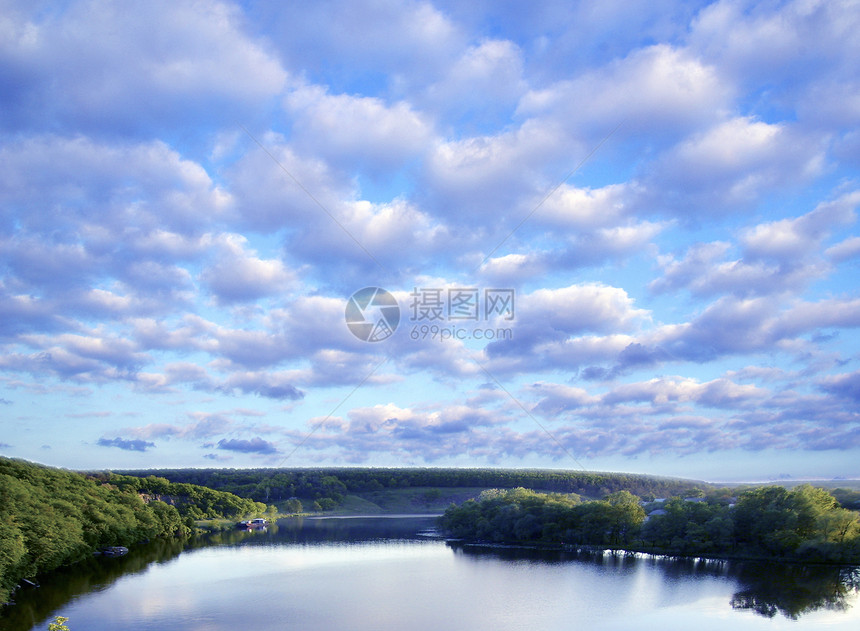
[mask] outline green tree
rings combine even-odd
[[[749,490],[742,494],[734,510],[735,533],[736,541],[741,547],[760,550],[768,554],[783,555],[797,548],[801,541],[797,533],[798,517],[792,495],[787,489],[777,486],[769,486]]]
[[[795,529],[799,538],[806,540],[816,537],[820,518],[840,505],[830,493],[823,489],[815,488],[808,484],[804,484],[795,488],[790,494],[797,517]]]
[[[23,578],[30,578],[89,557],[99,547],[111,545],[129,545],[148,538],[186,536],[194,527],[193,518],[200,515],[227,516],[263,513],[265,505],[230,494],[189,484],[174,484],[165,478],[153,476],[142,478],[106,473],[88,476],[13,459],[0,457],[0,602],[7,601],[11,588]],[[154,499],[158,494],[176,505]]]
[[[68,617],[56,616],[52,622],[48,626],[48,631],[70,631],[68,626],[65,624],[69,619]]]
[[[823,514],[818,518],[817,529],[821,537],[824,541],[842,544],[852,541],[860,536],[860,515],[853,511],[842,508],[835,508]]]
[[[609,533],[610,541],[616,545],[629,542],[630,538],[638,532],[645,518],[645,512],[640,503],[640,499],[628,491],[624,490],[610,494],[606,499],[610,507],[609,514],[610,524]]]

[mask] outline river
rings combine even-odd
[[[593,630],[650,629],[671,630],[748,629],[860,629],[859,569],[792,565],[664,559],[641,555],[588,554],[460,545],[432,537],[432,517],[394,517],[305,519],[282,520],[264,531],[219,533],[190,543],[158,542],[136,548],[122,558],[96,558],[43,579],[40,588],[21,589],[14,595],[17,604],[0,612],[0,631],[44,630],[55,614],[68,617],[70,631],[215,631],[300,629],[304,631],[566,630],[578,627]]]

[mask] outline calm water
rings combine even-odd
[[[301,629],[305,631],[362,630],[463,630],[676,629],[815,629],[860,629],[859,570],[792,566],[662,560],[650,557],[594,556],[494,548],[454,546],[426,535],[434,520],[426,518],[288,519],[262,533],[229,532],[189,546],[161,543],[137,549],[120,559],[96,559],[42,582],[42,587],[16,593],[17,605],[0,614],[0,631],[44,630],[54,615],[68,616],[71,631],[142,630],[213,631]]]

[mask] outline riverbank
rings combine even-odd
[[[264,531],[224,531],[182,543],[153,541],[116,560],[94,559],[45,579],[40,588],[23,593],[16,608],[0,616],[0,631],[41,631],[56,614],[70,617],[70,628],[98,631],[165,628],[174,631],[193,631],[203,626],[213,631],[230,631],[238,626],[268,628],[272,619],[284,620],[309,631],[321,631],[345,627],[356,630],[444,628],[459,631],[488,628],[514,631],[527,622],[530,629],[562,629],[575,623],[591,629],[628,628],[630,619],[650,628],[671,629],[690,626],[758,631],[766,624],[771,629],[856,629],[855,574],[830,567],[809,568],[792,565],[718,562],[695,558],[679,559],[572,546],[560,553],[536,547],[499,544],[456,546],[415,536],[434,520],[374,515],[366,519],[320,516],[282,519]],[[750,613],[789,618],[756,622]],[[799,616],[810,616],[807,626],[796,622]]]
[[[659,559],[669,561],[745,562],[762,563],[777,563],[781,565],[847,568],[860,568],[860,562],[839,562],[810,560],[787,557],[747,554],[689,554],[650,548],[627,548],[586,545],[525,542],[503,542],[473,541],[450,537],[440,533],[441,538],[454,547],[477,549],[520,550],[548,552],[563,552],[586,556],[605,556]]]
[[[780,487],[763,487],[742,492],[735,502],[728,503],[721,498],[671,498],[647,516],[640,500],[626,491],[611,494],[602,500],[587,501],[561,494],[543,494],[525,489],[486,492],[477,499],[448,509],[441,521],[441,528],[447,535],[465,541],[510,544],[564,545],[575,541],[576,545],[680,557],[696,557],[848,565],[860,564],[860,519],[855,512],[842,508],[828,492],[804,485],[790,491]]]

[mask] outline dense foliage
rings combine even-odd
[[[646,505],[654,511],[647,519],[643,503],[627,491],[614,492],[602,500],[584,502],[576,495],[544,494],[522,489],[484,492],[479,498],[448,509],[440,521],[441,527],[454,537],[495,542],[524,542],[610,546],[686,555],[747,556],[775,557],[828,562],[860,562],[860,514],[842,507],[828,491],[805,484],[789,490],[776,485],[745,490],[735,502],[716,490],[710,496],[684,499],[676,497],[664,502]]]
[[[124,473],[141,477],[153,474],[175,482],[191,483],[229,492],[263,502],[280,501],[295,497],[328,505],[339,504],[345,495],[389,489],[415,487],[458,488],[470,487],[485,488],[513,488],[522,487],[549,492],[574,493],[590,497],[602,497],[618,490],[627,490],[641,497],[664,497],[689,493],[694,488],[708,485],[692,481],[641,475],[569,471],[481,469],[391,468],[322,468],[318,469],[191,469],[144,471],[128,471]]]
[[[223,517],[230,518],[262,514],[267,508],[265,504],[227,492],[215,490],[194,484],[171,482],[165,478],[153,476],[139,477],[109,473],[92,476],[96,479],[100,479],[124,490],[131,490],[141,495],[146,501],[161,500],[175,506],[181,516],[196,519],[203,519]]]
[[[125,545],[151,538],[187,535],[194,518],[201,514],[213,516],[220,510],[224,516],[231,516],[242,510],[251,513],[264,506],[241,498],[229,498],[226,494],[187,485],[166,488],[170,491],[182,491],[183,500],[174,506],[157,498],[152,490],[158,481],[127,480],[122,476],[98,479],[67,471],[0,457],[0,603],[7,601],[11,589],[23,578],[30,578],[92,555],[94,550],[104,546]],[[202,501],[202,511],[190,502]],[[162,499],[174,499],[161,494]]]
[[[524,541],[550,543],[575,542],[587,545],[624,545],[637,533],[646,515],[637,497],[624,490],[610,494],[605,499],[585,502],[576,494],[545,494],[522,488],[510,490],[491,490],[483,492],[477,500],[469,500],[459,506],[451,506],[440,520],[442,530],[455,537],[495,542]]]
[[[846,488],[836,488],[830,492],[843,508],[855,510],[860,510],[860,491]]]

